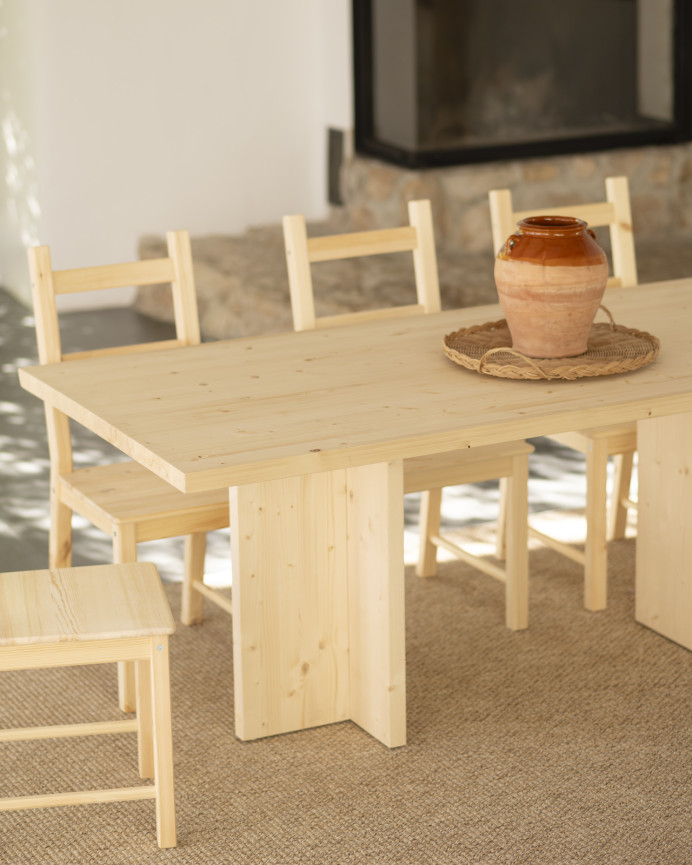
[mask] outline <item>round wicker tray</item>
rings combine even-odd
[[[660,344],[657,338],[645,332],[627,328],[613,322],[594,324],[591,329],[586,353],[575,357],[548,359],[530,358],[512,349],[509,329],[505,319],[459,330],[444,336],[444,352],[453,362],[472,370],[501,378],[542,380],[553,379],[572,380],[583,377],[608,375],[635,370],[652,362],[659,352]]]

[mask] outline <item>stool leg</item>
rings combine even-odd
[[[118,662],[117,666],[118,680],[119,706],[121,711],[129,713],[136,711],[135,667],[133,662],[128,661],[124,662]]]
[[[155,774],[154,761],[153,720],[151,674],[150,662],[146,661],[136,661],[135,665],[137,705],[138,743],[138,761],[140,778],[154,778]]]
[[[113,530],[113,551],[114,563],[135,562],[137,558],[137,549],[135,525],[116,525]],[[119,702],[120,709],[124,712],[135,712],[136,706],[135,671],[133,662],[118,662],[118,680]]]
[[[172,742],[168,642],[168,636],[156,636],[151,640],[151,680],[154,746],[154,772],[156,792],[157,838],[160,847],[176,847],[176,838]]]

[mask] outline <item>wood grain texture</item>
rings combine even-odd
[[[688,649],[692,649],[692,534],[690,530],[690,515],[692,511],[692,413],[643,421],[638,424],[639,455],[639,485],[638,530],[636,553],[636,620]]]
[[[339,471],[238,487],[231,491],[231,544],[234,580],[232,595],[233,615],[236,734],[244,740],[349,719],[348,575],[345,471]]]
[[[156,825],[158,846],[164,848],[176,847],[176,822],[175,813],[172,728],[171,719],[169,654],[167,634],[151,640],[150,672],[151,705],[153,729],[153,764],[156,795]]]
[[[137,541],[181,535],[191,531],[206,531],[228,526],[228,510],[227,495],[224,490],[215,490],[186,496],[135,462],[125,461],[79,469],[60,478],[62,500],[74,509],[86,516],[97,526],[110,533],[113,524],[137,524]]]
[[[308,239],[308,249],[310,261],[315,262],[364,256],[376,254],[384,254],[414,250],[418,242],[416,229],[410,226],[396,228],[350,233],[325,237],[316,237]]]
[[[152,563],[132,563],[128,564],[5,573],[0,575],[0,647],[80,641],[107,640],[172,633],[175,626],[156,568]]]
[[[692,366],[689,362],[690,279],[610,291],[609,306],[616,320],[654,333],[663,345],[654,364],[630,374],[569,382],[522,382],[493,379],[456,367],[442,355],[442,338],[453,329],[502,317],[497,305],[329,330],[221,342],[133,357],[105,358],[19,370],[22,386],[76,419],[183,491],[198,491],[483,445],[692,410]]]
[[[0,811],[22,810],[41,808],[139,800],[152,799],[156,798],[156,788],[152,785],[131,787],[48,794],[0,799]]]
[[[403,531],[403,466],[401,460],[371,466],[358,467],[347,470],[348,500],[348,586],[350,665],[350,718],[390,748],[406,744],[406,711]]]
[[[114,264],[55,271],[53,276],[56,294],[73,293],[116,288],[131,285],[146,285],[170,282],[174,276],[173,264],[169,258]]]
[[[244,740],[350,719],[391,748],[406,743],[402,474],[401,462],[396,462],[239,487],[231,491],[232,515],[234,666],[236,697],[236,734]]]

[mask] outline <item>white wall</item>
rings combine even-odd
[[[28,277],[24,247],[38,241],[38,204],[33,141],[35,137],[33,102],[35,68],[31,60],[32,34],[27,8],[16,1],[0,0],[0,113],[0,284],[25,294]]]
[[[320,115],[322,119],[322,126],[352,131],[354,114],[353,99],[352,13],[351,9],[352,5],[351,0],[316,0],[319,13],[316,46],[319,56],[321,91]]]
[[[351,127],[350,2],[343,0],[0,0],[0,120],[5,138],[1,143],[0,284],[28,299],[24,246],[30,243],[50,244],[55,268],[133,259],[140,235],[184,227],[194,234],[241,232],[247,226],[278,221],[284,213],[299,211],[314,219],[326,214],[326,126]]]

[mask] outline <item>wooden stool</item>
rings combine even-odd
[[[174,621],[155,566],[145,562],[124,564],[8,573],[0,574],[0,671],[134,661],[136,666],[137,717],[133,719],[67,725],[0,730],[0,742],[115,733],[127,731],[138,732],[139,776],[154,779],[154,785],[0,799],[0,810],[9,810],[155,798],[158,846],[176,846],[168,649],[168,635],[174,631]]]

